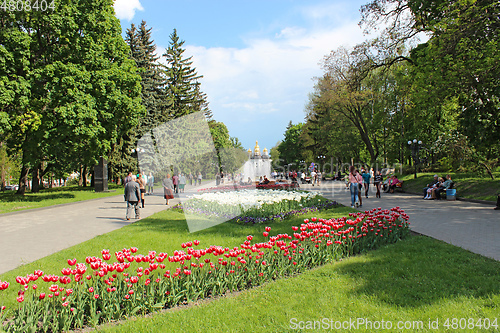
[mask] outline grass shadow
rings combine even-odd
[[[66,192],[60,193],[54,193],[50,194],[44,193],[44,195],[29,194],[29,193],[23,196],[14,194],[16,193],[14,192],[10,193],[4,193],[0,194],[0,202],[38,202],[51,200],[64,199],[70,199],[75,198],[74,194]]]
[[[413,236],[406,241],[387,246],[364,255],[360,260],[353,258],[340,264],[335,272],[341,275],[345,275],[359,283],[351,292],[353,297],[373,297],[382,302],[402,308],[413,308],[427,306],[447,299],[478,298],[490,299],[500,294],[500,263],[496,261],[424,236]]]

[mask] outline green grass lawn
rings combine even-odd
[[[497,196],[500,192],[500,172],[494,172],[495,181],[488,176],[475,173],[449,173],[454,182],[458,197],[480,200],[492,201],[496,202]],[[404,181],[404,190],[409,192],[422,193],[425,186],[433,180],[433,175],[436,173],[419,173],[417,179],[414,179],[413,173],[399,178]],[[447,173],[442,174],[438,173],[439,176],[444,178]]]
[[[60,204],[75,202],[111,196],[123,193],[123,186],[109,185],[110,192],[100,192],[96,193],[92,187],[80,187],[76,186],[60,187],[49,189],[44,189],[37,193],[26,192],[24,196],[15,194],[17,191],[8,191],[0,192],[0,214],[35,208],[40,208]]]
[[[427,322],[439,320],[440,330],[431,331],[444,331],[445,318],[493,318],[500,314],[500,263],[447,244],[423,236],[414,236],[396,244],[387,246],[375,251],[326,265],[300,275],[268,283],[263,286],[209,301],[202,301],[189,307],[173,309],[147,317],[122,322],[118,325],[102,326],[96,331],[109,332],[168,332],[180,330],[188,332],[273,332],[296,331],[295,324],[324,320],[345,321],[363,318],[373,321],[391,321],[394,326],[400,321],[422,321],[425,331],[429,331]],[[170,254],[184,242],[196,239],[200,240],[202,246],[219,245],[230,247],[239,246],[248,234],[253,234],[256,242],[265,240],[262,234],[264,225],[241,225],[231,222],[222,224],[194,233],[189,233],[182,213],[169,210],[54,254],[1,275],[0,280],[11,282],[11,287],[0,294],[0,303],[10,307],[17,306],[15,299],[17,292],[16,276],[31,273],[36,269],[41,269],[50,274],[58,274],[68,258],[76,258],[82,263],[86,256],[98,256],[103,248],[110,249],[111,254],[125,247],[137,246],[140,253],[146,254],[150,250],[162,251]],[[306,218],[314,216],[326,218],[344,216],[353,210],[346,208],[337,208],[328,211],[292,218],[273,224],[271,234],[290,233],[290,226],[299,224]],[[38,286],[45,288],[43,281]],[[359,329],[368,332],[374,329]],[[467,331],[481,331],[475,328]]]

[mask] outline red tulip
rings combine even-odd
[[[200,241],[198,240],[194,240],[193,243],[195,246],[196,246],[200,244]]]
[[[68,265],[73,266],[75,265],[77,261],[76,258],[74,259],[69,259],[67,260],[68,264]]]
[[[247,238],[248,241],[250,241],[254,238],[253,237],[252,235],[248,235]]]
[[[39,296],[39,300],[41,300],[45,298],[46,294],[45,293],[41,293]]]
[[[268,237],[269,233],[267,232],[263,232],[263,235],[264,237]]]

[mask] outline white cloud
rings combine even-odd
[[[187,46],[186,54],[193,55],[193,64],[204,77],[202,81],[202,88],[208,95],[215,113],[223,111],[214,109],[215,105],[224,107],[237,104],[254,103],[257,99],[265,106],[269,101],[278,104],[292,100],[300,100],[301,104],[296,107],[300,113],[313,86],[312,78],[321,74],[319,63],[324,56],[334,49],[342,45],[352,45],[365,39],[356,22],[331,31],[308,31],[292,28],[283,30],[278,37],[271,39],[256,39],[248,41],[247,47],[241,49],[231,48],[209,48],[193,46]],[[234,103],[218,104],[228,100]],[[269,109],[261,109],[263,113],[268,113]],[[272,108],[279,112],[281,108]]]
[[[279,33],[272,36],[245,40],[246,48],[236,48],[208,47],[186,45],[186,56],[193,56],[192,61],[199,74],[203,75],[202,89],[207,95],[214,118],[227,124],[231,135],[239,137],[245,146],[254,141],[257,136],[262,136],[261,132],[266,132],[268,142],[262,143],[269,148],[280,139],[289,120],[296,123],[304,120],[304,108],[308,100],[308,94],[312,92],[314,83],[313,78],[323,75],[319,63],[330,51],[342,46],[350,47],[366,39],[356,21],[352,21],[331,25],[321,25],[310,28],[292,26],[280,28]],[[308,8],[303,15],[308,19],[338,15],[338,11],[331,10],[334,14],[328,15],[314,8]],[[164,52],[164,48],[158,47],[158,51]],[[256,128],[260,134],[255,134]]]
[[[135,14],[136,10],[137,10],[141,11],[145,9],[141,6],[140,0],[115,0],[114,7],[117,18],[122,19],[126,19],[130,22],[132,20]]]

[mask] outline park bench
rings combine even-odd
[[[400,181],[400,182],[396,184],[395,190],[397,190],[404,193],[403,186],[404,181]],[[387,180],[382,184],[382,188],[384,192],[386,192],[388,187],[388,183]]]
[[[454,183],[456,182],[452,182],[449,188],[439,193],[442,199],[446,199],[451,201],[456,200],[457,194],[456,189],[454,188],[456,184]]]

